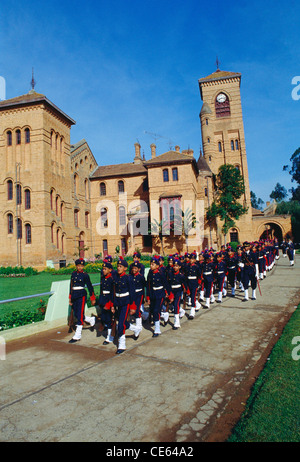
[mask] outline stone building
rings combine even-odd
[[[205,219],[205,210],[214,199],[212,175],[217,173],[221,164],[228,163],[235,165],[243,175],[245,183],[245,193],[242,200],[249,210],[228,233],[228,240],[240,241],[258,239],[263,235],[276,236],[280,239],[291,233],[291,221],[289,216],[276,216],[271,206],[264,213],[251,208],[247,160],[240,91],[241,74],[217,70],[213,74],[199,80],[200,95],[203,103],[200,113],[203,152],[196,160],[193,150],[178,147],[165,153],[157,153],[155,143],[150,146],[151,157],[147,161],[141,154],[141,147],[137,142],[134,146],[134,152],[127,163],[114,165],[98,165],[85,139],[71,145],[70,131],[75,122],[44,95],[36,93],[33,88],[28,94],[0,102],[0,156],[2,168],[0,175],[0,192],[1,258],[0,265],[30,265],[41,268],[47,265],[63,265],[71,261],[78,255],[91,258],[97,255],[115,254],[118,250],[123,256],[138,249],[142,252],[167,254],[194,249],[200,251],[206,247],[218,248],[224,241],[219,221],[210,226]]]

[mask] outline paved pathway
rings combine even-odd
[[[245,403],[239,401],[241,393],[248,393],[249,385],[263,365],[271,348],[277,340],[284,325],[300,301],[300,259],[298,255],[295,267],[289,267],[289,260],[281,257],[272,271],[261,283],[262,296],[257,292],[257,301],[242,302],[243,294],[239,291],[236,298],[226,298],[222,304],[213,304],[209,310],[201,309],[193,320],[183,319],[179,330],[174,331],[171,324],[162,328],[162,335],[153,339],[150,327],[144,328],[138,340],[134,341],[127,330],[127,351],[121,355],[116,355],[116,345],[102,346],[104,337],[97,337],[97,333],[85,329],[81,341],[75,344],[67,343],[71,336],[65,326],[17,340],[9,341],[6,346],[6,360],[0,361],[1,392],[0,405],[0,441],[61,442],[187,442],[224,440],[228,423],[234,424],[236,408],[240,412]],[[173,324],[173,314],[169,319]]]

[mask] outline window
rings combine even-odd
[[[51,243],[54,243],[54,223],[52,223],[51,226]]]
[[[119,209],[119,225],[126,225],[126,220],[125,207],[121,206]]]
[[[79,211],[80,210],[76,209],[74,211],[74,223],[75,227],[78,227],[79,219]]]
[[[239,150],[239,141],[237,140],[235,140],[235,149],[238,150]]]
[[[61,238],[61,252],[64,253],[64,243],[65,235],[63,234]]]
[[[55,211],[57,217],[59,213],[58,214],[59,204],[59,196],[56,196],[55,203]]]
[[[63,203],[61,203],[60,208],[60,218],[62,222],[63,220]]]
[[[218,148],[219,152],[222,152],[222,143],[220,142],[218,142]]]
[[[12,145],[12,133],[13,132],[9,131],[7,133],[7,145],[10,146]]]
[[[8,214],[7,217],[8,233],[9,234],[13,234],[13,216],[12,214]]]
[[[22,222],[20,218],[18,218],[17,221],[17,239],[22,239]]]
[[[103,239],[103,255],[105,258],[108,254],[108,250],[107,239]]]
[[[207,118],[205,119],[206,125],[208,125],[208,119]]]
[[[18,130],[16,130],[16,143],[17,145],[21,144],[21,132],[18,128]]]
[[[13,198],[13,184],[12,180],[8,180],[7,185],[7,198],[8,200],[12,200]]]
[[[26,189],[25,192],[25,209],[27,210],[31,209],[31,193],[29,189]]]
[[[88,228],[89,228],[89,212],[85,212],[85,227]]]
[[[17,184],[16,188],[17,200],[17,205],[20,205],[22,202],[21,185]]]
[[[56,245],[57,249],[59,249],[60,233],[60,229],[57,229],[56,234]]]
[[[30,132],[29,128],[25,128],[25,142],[26,144],[30,143]]]
[[[169,174],[168,169],[164,169],[163,172],[163,180],[164,182],[168,182],[169,180]]]
[[[25,232],[26,244],[31,244],[31,226],[30,224],[26,224],[25,227]]]
[[[237,229],[232,229],[232,231],[230,233],[230,241],[233,242],[238,242],[238,233]]]
[[[74,194],[76,197],[77,193],[78,179],[78,178],[77,174],[74,174],[73,184],[74,190]]]
[[[234,151],[234,142],[235,141],[231,140],[231,150]]]
[[[118,180],[118,190],[119,194],[122,193],[124,193],[125,189],[124,188],[124,183],[121,179],[119,182]]]
[[[101,213],[100,211],[101,219],[101,228],[106,228],[108,227],[108,223],[107,210],[106,208],[101,208]]]
[[[172,173],[173,181],[178,181],[178,171],[177,167],[172,169]]]
[[[51,190],[50,193],[50,207],[52,211],[53,209],[53,190]]]
[[[100,182],[100,196],[105,196],[106,194],[106,184],[102,182],[101,184]]]

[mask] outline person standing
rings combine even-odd
[[[190,314],[188,319],[193,319],[196,311],[200,310],[200,304],[197,298],[197,290],[199,286],[201,278],[200,266],[196,262],[197,255],[193,251],[190,255],[190,262],[186,269],[186,276],[188,288],[189,296],[190,294],[191,306]]]
[[[77,320],[76,325],[76,329],[75,333],[73,337],[68,343],[75,343],[81,339],[82,330],[84,322],[89,322],[92,328],[95,324],[96,320],[94,316],[90,317],[84,315],[85,306],[87,298],[87,293],[85,287],[87,286],[90,295],[90,299],[93,306],[95,305],[96,299],[93,287],[91,283],[89,275],[84,271],[84,267],[85,263],[84,259],[79,258],[75,262],[76,270],[72,273],[70,282],[69,301],[69,305],[72,306],[73,312]]]
[[[112,333],[112,328],[113,316],[115,313],[115,308],[113,304],[114,296],[114,280],[112,276],[112,272],[113,268],[111,263],[107,262],[103,262],[102,273],[100,287],[99,303],[101,315],[101,320],[104,325],[107,329],[107,336],[102,345],[106,345],[114,341],[114,333]]]
[[[133,279],[134,292],[135,292],[134,296],[134,300],[136,308],[135,312],[131,313],[135,318],[135,324],[130,323],[129,329],[134,332],[134,339],[137,340],[142,330],[142,314],[144,299],[144,294],[146,282],[144,276],[141,272],[142,271],[142,267],[140,262],[136,260],[132,263],[131,268],[132,274],[129,276]]]
[[[182,311],[184,316],[185,311],[180,307],[180,304],[183,292],[186,292],[187,288],[186,280],[184,276],[180,271],[181,263],[179,259],[175,259],[174,262],[173,269],[174,269],[170,277],[169,283],[170,287],[169,299],[173,302],[174,306],[174,323],[173,330],[177,330],[180,326],[180,312]]]
[[[257,254],[251,251],[251,247],[249,242],[244,242],[243,247],[244,245],[244,250],[242,258],[242,263],[244,266],[243,279],[242,283],[244,288],[244,297],[243,301],[245,302],[249,300],[248,292],[249,282],[251,283],[252,293],[252,300],[256,300],[256,293],[257,281],[259,273],[258,264]]]
[[[291,239],[290,239],[288,243],[287,250],[287,254],[290,262],[290,266],[294,266],[294,245]]]
[[[160,263],[158,258],[154,256],[150,261],[150,270],[148,274],[146,287],[147,293],[147,299],[150,303],[150,312],[153,317],[155,328],[153,335],[153,337],[158,337],[161,333],[160,326],[160,322],[161,312],[165,297],[170,292],[168,283],[164,272],[160,270]]]

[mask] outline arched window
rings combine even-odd
[[[85,227],[88,228],[89,228],[89,212],[85,212]]]
[[[74,190],[74,194],[75,196],[77,195],[78,179],[78,175],[76,174],[74,174],[73,183]]]
[[[9,131],[7,133],[7,145],[10,146],[12,145],[12,133],[13,132]]]
[[[64,248],[65,234],[63,234],[61,238],[61,252],[64,253]]]
[[[119,180],[118,183],[118,190],[119,194],[122,193],[124,193],[125,189],[124,186],[124,182],[121,180]]]
[[[173,181],[178,181],[178,168],[176,167],[172,169],[172,175]]]
[[[231,150],[234,151],[234,142],[235,141],[231,140]]]
[[[60,237],[60,229],[58,228],[56,232],[56,245],[57,249],[59,249]]]
[[[57,217],[59,214],[59,197],[57,194],[55,201],[55,211]]]
[[[31,193],[29,189],[26,189],[24,193],[25,195],[25,209],[27,210],[31,209]]]
[[[235,149],[238,150],[239,150],[239,142],[236,138],[235,143]]]
[[[79,219],[79,211],[80,210],[76,209],[74,211],[74,223],[75,227],[78,227]]]
[[[229,99],[227,95],[223,93],[219,93],[216,98],[215,102],[215,106],[216,116],[218,118],[222,117],[226,117],[230,116],[230,104]]]
[[[222,144],[219,140],[218,144],[218,148],[219,152],[222,152]]]
[[[164,182],[168,182],[169,180],[169,174],[168,169],[164,169],[163,172],[163,180]]]
[[[106,194],[106,184],[103,182],[101,182],[100,185],[100,196],[105,196]]]
[[[50,192],[50,207],[52,211],[53,209],[53,197],[54,193],[53,188]]]
[[[89,194],[89,184],[88,179],[85,179],[84,183],[85,191],[85,200],[89,200],[90,199]]]
[[[101,228],[107,228],[108,226],[108,225],[107,208],[101,208],[101,213],[100,211],[101,219]]]
[[[7,183],[7,200],[12,200],[13,198],[13,184],[12,180],[8,180]]]
[[[16,187],[17,201],[17,205],[20,205],[22,202],[22,196],[21,185],[19,184],[18,183]]]
[[[29,224],[25,224],[25,232],[26,244],[31,244],[32,240],[31,229],[31,225]]]
[[[122,205],[119,209],[119,225],[126,225],[126,220],[125,207],[123,206]]]
[[[22,222],[20,218],[18,218],[17,221],[17,239],[22,239]]]
[[[62,222],[63,220],[63,215],[64,209],[64,205],[65,204],[61,203],[60,208],[60,218]]]
[[[25,142],[26,144],[30,143],[30,132],[29,128],[25,128]]]
[[[21,144],[21,132],[18,128],[16,131],[16,143],[17,145]]]
[[[103,243],[102,241],[103,247],[103,255],[105,258],[108,254],[108,246],[107,239],[103,239]]]
[[[7,216],[7,222],[8,230],[8,234],[13,234],[13,216],[10,212]]]

